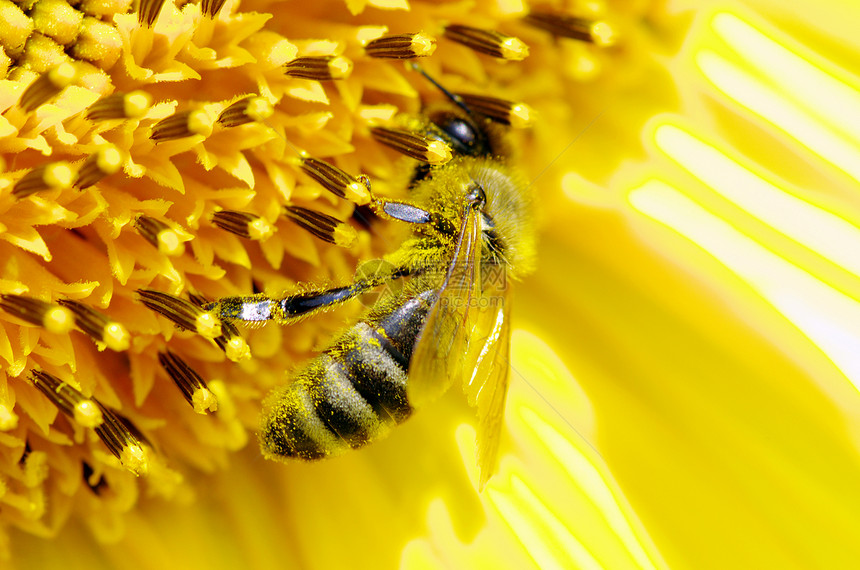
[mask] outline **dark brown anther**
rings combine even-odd
[[[139,215],[135,221],[134,226],[142,236],[162,253],[168,256],[176,257],[183,254],[185,250],[185,246],[181,236],[175,229],[158,219],[143,215]]]
[[[140,25],[148,27],[152,27],[157,19],[165,0],[139,0],[138,19]]]
[[[136,427],[126,418],[113,411],[96,401],[101,411],[104,420],[102,424],[95,428],[95,432],[113,455],[118,458],[121,464],[127,469],[138,476],[147,474],[150,464],[145,442]]]
[[[201,10],[203,14],[213,19],[218,14],[226,0],[202,0],[201,5]]]
[[[160,291],[140,289],[137,292],[142,303],[148,308],[167,318],[183,329],[194,331],[207,338],[214,339],[221,335],[221,321],[215,316],[205,311],[200,307],[184,299]]]
[[[458,93],[456,94],[469,109],[486,116],[494,121],[517,128],[524,128],[529,126],[533,123],[534,112],[529,106],[523,103],[517,103],[497,98],[472,94]]]
[[[152,128],[150,138],[157,143],[198,135],[207,137],[212,133],[213,125],[207,113],[203,111],[197,110],[195,111],[185,111],[179,112],[156,123]]]
[[[51,332],[59,334],[68,333],[74,325],[74,316],[69,310],[58,305],[22,295],[4,294],[0,296],[0,309],[14,316],[31,324],[42,327]]]
[[[122,167],[122,156],[118,149],[112,145],[105,145],[85,160],[78,172],[74,185],[81,190],[85,189],[95,184],[104,178],[117,172]]]
[[[370,131],[372,136],[379,142],[414,159],[434,165],[444,164],[451,160],[453,156],[450,148],[444,141],[428,138],[422,135],[408,131],[383,127],[372,127]]]
[[[235,102],[222,111],[217,120],[218,124],[225,127],[234,127],[253,122],[262,122],[271,117],[274,112],[274,108],[269,101],[262,97],[254,95],[245,98]]]
[[[291,77],[321,81],[344,79],[351,73],[353,65],[350,60],[342,56],[322,56],[318,57],[303,57],[297,58],[284,65],[285,74]]]
[[[303,156],[301,162],[301,169],[322,186],[337,196],[348,200],[360,206],[370,202],[371,197],[365,184],[338,168],[324,161],[311,157]]]
[[[136,119],[142,117],[149,109],[152,103],[152,97],[146,92],[137,90],[127,93],[114,93],[98,100],[89,107],[86,114],[87,118],[93,121],[99,121],[117,119]]]
[[[269,238],[274,232],[274,228],[263,218],[254,214],[246,212],[229,210],[220,210],[212,214],[211,220],[217,227],[235,234],[246,239],[261,241]]]
[[[31,112],[61,92],[64,88],[72,83],[77,78],[77,69],[70,63],[66,62],[59,65],[44,73],[29,85],[23,93],[19,102],[20,107],[26,112]]]
[[[516,37],[506,35],[496,31],[483,29],[460,25],[450,25],[445,28],[445,37],[451,40],[466,46],[475,51],[497,58],[514,61],[524,60],[529,54],[528,46]]]
[[[12,194],[15,198],[20,199],[40,191],[70,188],[74,182],[75,174],[71,166],[66,161],[59,161],[37,167],[27,173],[14,184]]]
[[[523,19],[527,24],[543,29],[556,36],[570,38],[591,43],[601,47],[607,47],[613,45],[616,41],[616,34],[613,28],[606,22],[574,17],[569,15],[549,12],[532,12]]]
[[[343,247],[351,247],[356,239],[356,232],[351,226],[333,217],[310,209],[294,206],[285,206],[284,211],[286,216],[298,225],[320,239],[329,243]]]
[[[217,411],[217,400],[215,396],[208,388],[200,375],[183,360],[168,349],[166,352],[159,352],[159,361],[161,365],[183,394],[185,398],[192,406],[195,412],[199,414],[204,414]]]
[[[34,384],[60,411],[83,427],[95,428],[103,424],[103,415],[100,407],[94,399],[88,398],[75,388],[55,376],[40,370],[31,370],[30,375]]]
[[[376,58],[399,59],[409,59],[417,57],[423,57],[431,55],[436,50],[436,39],[422,32],[417,33],[385,36],[370,41],[364,48],[367,55]]]
[[[80,302],[69,300],[59,300],[58,303],[69,310],[74,314],[75,325],[82,331],[98,342],[103,344],[108,348],[114,351],[123,351],[128,349],[130,344],[130,334],[122,324],[112,320],[107,316]]]

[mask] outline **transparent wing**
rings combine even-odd
[[[466,360],[468,373],[463,376],[463,389],[470,405],[476,408],[478,418],[477,441],[477,461],[479,469],[479,490],[483,487],[497,468],[499,447],[510,368],[509,360],[510,346],[510,295],[502,273],[502,281],[493,283],[485,288],[475,315],[468,354]]]
[[[462,223],[452,259],[416,344],[412,355],[407,386],[407,396],[411,405],[417,408],[439,397],[454,382],[462,377],[463,365],[468,351],[469,337],[473,324],[471,310],[480,294],[478,278],[481,248],[480,233],[480,212],[469,207]]]

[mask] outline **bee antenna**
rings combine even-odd
[[[408,66],[413,70],[418,72],[438,89],[449,99],[469,115],[474,115],[474,113],[465,103],[461,97],[453,93],[452,93],[439,83],[432,77],[418,64],[414,62],[408,62]]]

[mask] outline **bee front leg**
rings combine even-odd
[[[336,307],[369,290],[410,274],[408,270],[391,266],[390,270],[359,278],[349,285],[317,290],[307,290],[288,296],[275,298],[262,294],[221,298],[214,302],[207,304],[204,308],[225,322],[240,322],[251,324],[273,321],[279,324],[290,324],[313,314]]]

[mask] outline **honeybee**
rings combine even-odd
[[[436,84],[450,100],[425,110],[416,127],[429,140],[444,141],[455,156],[445,165],[416,167],[408,202],[372,197],[371,209],[383,218],[410,225],[411,235],[370,272],[343,287],[309,290],[279,299],[261,295],[222,298],[207,307],[223,321],[253,323],[273,321],[285,324],[339,304],[395,279],[406,282],[398,292],[387,291],[362,318],[305,366],[284,386],[273,390],[264,401],[260,442],[263,455],[270,459],[296,458],[310,460],[333,456],[377,440],[419,408],[441,395],[453,384],[459,384],[478,415],[477,445],[481,487],[488,480],[496,465],[509,373],[511,282],[531,271],[534,258],[534,234],[528,188],[510,166],[510,151],[505,142],[506,128],[465,104],[464,100]]]

